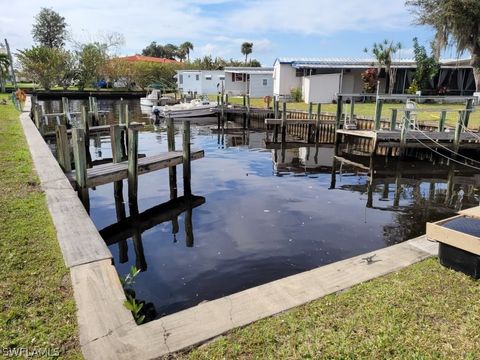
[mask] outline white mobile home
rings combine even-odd
[[[279,58],[275,61],[273,75],[273,92],[275,96],[284,97],[289,97],[292,89],[297,88],[301,89],[304,102],[323,103],[330,102],[336,99],[336,93],[364,93],[362,73],[366,70],[375,66],[375,60],[371,59],[291,59]],[[435,78],[431,80],[430,89],[421,89],[429,92],[456,95],[471,95],[475,89],[472,69],[467,60],[440,60],[441,69]],[[411,84],[416,66],[414,59],[393,60],[392,68],[396,71],[396,80],[393,86],[393,93],[403,95]],[[385,72],[381,71],[379,76],[380,84],[380,93],[384,93],[386,89],[386,77]]]
[[[251,97],[255,98],[267,96],[273,96],[273,68],[259,67],[225,67],[225,93],[229,95],[239,96],[242,95],[248,95]]]
[[[175,76],[178,88],[181,93],[187,95],[209,95],[218,93],[225,79],[225,74],[223,70],[179,70]]]

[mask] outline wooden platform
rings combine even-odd
[[[407,141],[406,147],[420,147],[419,141],[429,146],[435,146],[432,141],[436,142],[448,147],[453,146],[454,139],[455,135],[454,132],[430,132],[415,130],[409,130],[406,134],[405,140]],[[337,134],[348,136],[372,139],[376,141],[379,146],[398,146],[401,136],[401,131],[375,130],[352,130],[338,129]],[[462,147],[480,148],[480,134],[476,133],[470,133],[462,132],[460,135],[460,143]]]
[[[313,125],[318,124],[316,119],[286,119],[285,122],[286,125],[295,125],[299,124],[306,125]],[[283,120],[281,119],[265,119],[265,124],[270,125],[281,125]],[[319,125],[334,125],[336,121],[332,120],[320,120],[318,123]]]
[[[124,161],[119,163],[111,163],[97,166],[87,169],[87,187],[94,187],[116,181],[119,181],[127,178],[128,161]],[[140,175],[162,169],[178,165],[183,163],[183,153],[179,150],[138,159],[138,174]],[[191,159],[196,160],[204,157],[204,150],[191,151]],[[76,186],[75,176],[75,172],[73,171],[66,174],[67,177],[74,186]]]

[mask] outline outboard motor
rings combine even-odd
[[[153,113],[155,116],[154,124],[155,126],[159,126],[160,124],[160,110],[158,108],[154,108]]]

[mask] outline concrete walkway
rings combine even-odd
[[[66,263],[70,270],[76,302],[82,351],[86,359],[151,359],[207,341],[232,329],[287,310],[335,292],[349,288],[355,285],[398,270],[436,254],[437,246],[423,237],[375,251],[374,261],[370,263],[363,259],[373,253],[364,254],[259,286],[193,307],[140,326],[136,325],[131,314],[123,305],[125,296],[115,268],[112,264],[110,252],[74,192],[55,159],[33,124],[27,113],[22,113],[21,121],[30,149],[35,167],[41,181]]]

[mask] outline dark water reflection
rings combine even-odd
[[[182,207],[184,203],[157,207],[170,200],[168,171],[164,170],[139,176],[139,212],[144,213],[143,220],[117,223],[112,183],[91,190],[91,217],[109,244],[119,274],[126,274],[132,265],[144,263],[146,270],[139,275],[134,286],[138,298],[153,302],[160,314],[168,314],[254,286],[419,236],[425,232],[425,223],[450,216],[458,209],[478,205],[479,201],[477,190],[480,178],[478,174],[460,172],[448,167],[412,161],[400,163],[383,159],[350,158],[360,166],[332,161],[333,150],[330,146],[277,150],[264,150],[262,131],[224,135],[223,143],[209,128],[217,121],[211,118],[210,125],[192,124],[192,148],[205,149],[205,158],[192,163],[192,192],[204,199],[191,212],[191,220]],[[142,132],[139,139],[139,152],[150,156],[167,150],[166,129],[160,129]],[[91,151],[99,157],[111,157],[111,150],[108,136],[91,139]],[[148,121],[148,117],[141,115],[139,106],[131,102],[133,119]],[[186,219],[193,228],[193,236],[187,238],[185,229]],[[113,111],[112,102],[99,102],[99,106]],[[181,145],[181,132],[177,128],[176,143]],[[178,195],[183,195],[182,182],[178,181]],[[177,168],[178,180],[182,179],[181,166]],[[125,181],[123,197],[127,198],[127,185]],[[137,233],[134,247],[133,230]],[[336,169],[332,178],[332,165]]]

